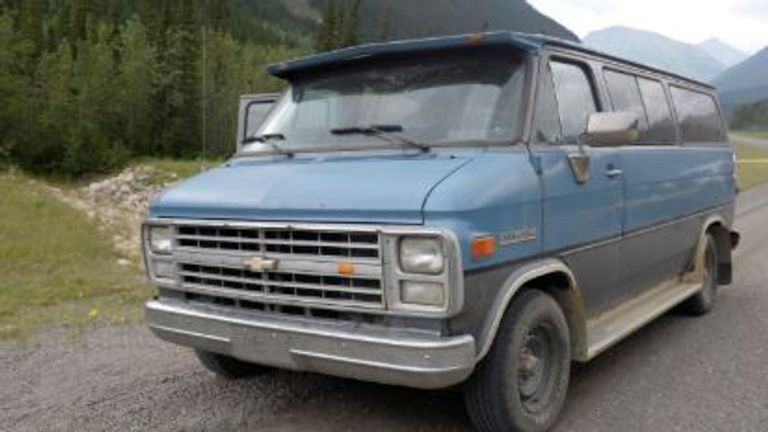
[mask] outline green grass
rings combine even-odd
[[[761,160],[768,161],[768,151],[744,144],[737,141],[735,147],[737,154],[737,158],[740,162],[738,165],[738,179],[739,185],[742,190],[746,190],[764,183],[768,183],[768,163],[749,163],[750,160],[754,161]]]
[[[738,140],[738,136],[750,137],[753,138],[768,139],[768,131],[732,131],[732,133]]]
[[[152,290],[145,281],[141,270],[132,266],[120,266],[110,244],[106,233],[102,233],[83,214],[58,201],[38,183],[18,173],[0,173],[0,284],[0,338],[23,336],[35,330],[54,324],[64,324],[76,327],[95,321],[120,323],[140,320],[140,302],[152,295]]]

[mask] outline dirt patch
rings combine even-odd
[[[66,190],[48,185],[43,186],[59,200],[86,214],[89,218],[97,223],[98,229],[109,234],[114,248],[124,258],[118,261],[123,265],[135,264],[139,262],[141,254],[140,248],[141,224],[146,216],[149,205],[154,196],[174,184],[176,175],[165,176],[159,173],[154,167],[141,165],[129,168],[117,175],[73,190]]]

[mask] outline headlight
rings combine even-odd
[[[403,272],[410,273],[436,275],[442,273],[445,268],[445,255],[443,243],[440,239],[431,237],[405,237],[400,240],[399,255],[400,267]]]
[[[400,299],[403,304],[410,305],[428,306],[435,307],[443,307],[446,301],[446,295],[443,283],[414,281],[403,281],[401,287]]]
[[[170,254],[173,249],[173,229],[170,227],[164,227],[156,226],[150,228],[148,232],[150,249],[153,253],[162,254]]]
[[[174,265],[172,262],[164,261],[155,261],[152,266],[154,275],[156,278],[169,279],[174,278]]]

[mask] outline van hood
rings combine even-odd
[[[262,221],[300,221],[346,223],[423,224],[423,205],[434,187],[471,160],[468,156],[431,153],[417,156],[399,155],[344,157],[340,156],[304,157],[294,159],[256,158],[239,159],[185,181],[159,195],[150,206],[150,217],[157,218],[257,220]]]

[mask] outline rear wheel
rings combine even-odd
[[[270,372],[271,368],[241,361],[232,357],[220,354],[199,350],[195,350],[196,355],[203,366],[210,371],[224,378],[232,380],[256,376]]]
[[[506,314],[490,352],[480,365],[466,387],[465,393],[468,412],[476,428],[481,432],[536,431],[547,431],[555,424],[564,405],[569,381],[571,355],[570,350],[570,334],[565,316],[555,300],[543,292],[532,290],[524,293],[514,300]]]
[[[715,305],[718,283],[718,253],[716,241],[712,235],[708,235],[707,240],[704,261],[704,278],[702,290],[682,304],[682,310],[687,313],[696,316],[702,316],[707,314],[712,311]]]

